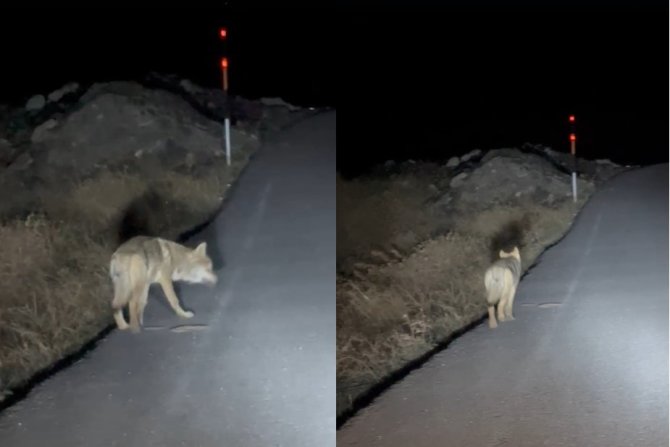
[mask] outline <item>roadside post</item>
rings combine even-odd
[[[572,158],[573,158],[572,181],[572,186],[573,200],[576,204],[577,200],[577,170],[576,147],[576,141],[575,118],[574,114],[569,116],[570,128],[571,132],[569,137],[570,141]]]
[[[231,162],[230,132],[230,104],[228,94],[228,58],[224,55],[221,59],[221,65],[223,85],[222,86],[224,95],[225,105],[224,133],[223,137],[225,146],[227,165],[230,166]],[[219,33],[221,40],[225,42],[227,38],[227,28],[220,28]]]

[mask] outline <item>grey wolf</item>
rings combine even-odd
[[[514,320],[512,310],[515,296],[521,273],[521,261],[518,247],[515,247],[511,252],[507,252],[500,250],[498,259],[486,270],[484,280],[485,285],[487,292],[487,297],[489,324],[489,328],[497,328],[495,312],[495,307],[497,303],[497,315],[499,321]]]
[[[147,303],[149,286],[154,283],[160,284],[169,304],[178,316],[184,318],[192,318],[195,314],[182,308],[173,287],[173,281],[183,281],[189,283],[200,283],[212,285],[217,282],[217,276],[213,273],[211,260],[206,251],[206,242],[200,243],[195,250],[165,239],[142,236],[137,236],[120,245],[111,257],[110,268],[110,276],[113,283],[114,291],[112,306],[117,327],[122,330],[130,329],[137,333],[143,323],[143,314]],[[126,323],[122,311],[126,305],[129,309],[130,324]]]

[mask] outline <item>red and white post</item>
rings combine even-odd
[[[221,59],[221,64],[223,83],[223,89],[225,101],[224,137],[227,165],[230,166],[231,162],[230,132],[230,105],[228,97],[228,58],[224,56]],[[219,32],[220,37],[224,42],[227,37],[227,32],[226,28],[221,28]]]
[[[571,152],[573,160],[572,179],[572,186],[573,200],[576,204],[577,200],[577,170],[576,147],[576,141],[575,120],[575,116],[570,114],[569,120],[571,127],[571,132],[569,137],[571,146]]]

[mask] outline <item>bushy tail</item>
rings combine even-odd
[[[163,233],[165,225],[161,216],[165,216],[167,208],[173,206],[153,188],[149,188],[146,192],[132,201],[121,214],[117,226],[117,244],[121,245],[135,236],[164,237]]]
[[[527,213],[520,218],[512,219],[501,226],[497,232],[491,237],[490,244],[490,249],[491,261],[498,260],[500,250],[510,253],[516,247],[520,248],[524,246],[525,236],[530,230],[531,226],[531,215]]]

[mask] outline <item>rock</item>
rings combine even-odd
[[[554,194],[550,193],[545,199],[544,202],[546,205],[551,206],[553,205],[555,201],[555,197]]]
[[[190,94],[194,94],[199,93],[203,90],[201,88],[197,86],[191,81],[187,79],[182,79],[179,84],[182,89]]]
[[[27,152],[23,152],[13,161],[9,168],[11,170],[21,171],[26,169],[32,165],[33,159],[31,155]]]
[[[16,150],[7,139],[0,139],[0,165],[6,165],[12,160],[15,155]]]
[[[290,104],[284,101],[283,99],[275,97],[270,98],[268,97],[260,98],[260,102],[265,106],[269,107],[278,106],[287,108],[290,111],[296,111],[300,109],[300,108]]]
[[[461,186],[464,182],[464,180],[468,177],[468,173],[462,172],[457,175],[451,179],[450,183],[450,187],[453,188],[457,188]]]
[[[194,154],[192,153],[194,152],[188,152],[184,160],[184,164],[188,170],[192,170],[196,163],[196,159]]]
[[[497,151],[497,155],[490,158],[476,169],[471,172],[467,181],[459,190],[459,206],[470,208],[476,207],[485,208],[497,203],[517,203],[530,200],[541,203],[546,196],[563,197],[567,192],[569,196],[571,189],[571,179],[569,175],[562,172],[553,164],[541,155],[510,150]],[[580,189],[593,187],[592,185],[580,178]]]
[[[475,149],[471,151],[460,157],[460,162],[466,162],[472,159],[480,156],[482,152],[480,149]]]
[[[55,168],[72,168],[84,172],[97,166],[121,163],[135,159],[142,164],[158,162],[168,168],[182,165],[187,154],[191,151],[198,162],[214,158],[216,150],[221,148],[222,125],[202,115],[180,96],[163,90],[145,88],[134,82],[114,82],[103,84],[94,84],[79,100],[79,107],[63,118],[57,127],[37,133],[36,138],[49,147],[45,162]],[[244,145],[259,143],[232,127],[231,132],[231,143],[233,152]]]
[[[452,195],[446,194],[445,194],[440,197],[440,199],[435,202],[435,206],[441,208],[445,209],[446,208],[450,205],[453,199]]]
[[[482,165],[489,162],[492,159],[498,157],[502,157],[521,158],[525,155],[519,150],[515,148],[501,148],[499,149],[494,149],[490,150],[484,155],[480,161]]]
[[[28,111],[33,112],[41,110],[46,104],[46,98],[42,95],[35,95],[28,100],[24,108]]]
[[[459,163],[460,162],[459,157],[453,156],[455,157],[452,157],[447,161],[446,166],[448,168],[455,168]]]
[[[54,119],[49,119],[36,127],[33,131],[30,138],[31,142],[35,143],[39,143],[43,141],[50,130],[56,127],[59,123]]]
[[[75,82],[72,82],[65,85],[59,89],[52,92],[48,95],[48,102],[57,102],[61,100],[65,96],[71,93],[75,93],[79,88],[79,84]]]

